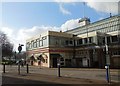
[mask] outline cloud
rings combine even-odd
[[[7,27],[2,27],[1,30],[3,33],[4,31],[5,35],[6,33],[12,44],[13,42],[14,45],[14,50],[19,51],[17,49],[19,44],[24,44],[23,51],[27,50],[26,49],[26,40],[38,34],[40,34],[44,32],[49,30],[56,31],[61,31],[59,30],[65,31],[69,29],[69,30],[74,28],[78,26],[79,26],[79,22],[78,24],[79,19],[72,19],[67,21],[59,27],[55,27],[54,25],[54,27],[48,26],[34,26],[31,28],[24,28],[14,29]]]
[[[60,27],[62,31],[66,31],[77,27],[81,25],[77,22],[81,19],[80,18],[78,19],[72,19],[65,22],[65,23],[60,26],[62,27]]]
[[[59,8],[62,13],[65,14],[69,14],[69,15],[72,13],[63,7],[63,3],[66,4],[75,4],[75,2],[86,2],[86,5],[93,9],[94,9],[98,12],[108,13],[117,14],[118,14],[118,4],[119,0],[98,0],[100,1],[92,0],[53,0],[59,4]]]
[[[96,2],[95,0],[91,0],[87,1],[89,0],[83,0],[86,1],[87,5],[88,6],[94,9],[99,12],[107,13],[118,14],[118,2],[117,1],[119,0],[114,0],[114,2],[103,2],[105,1],[101,2]]]
[[[67,15],[71,15],[71,12],[64,8],[62,4],[60,4],[59,7],[60,11],[64,14]]]
[[[59,28],[55,27],[47,26],[34,26],[31,28],[22,28],[18,29],[18,30],[6,27],[2,27],[0,31],[4,32],[6,35],[7,33],[7,35],[10,40],[10,42],[14,44],[14,50],[16,50],[16,52],[19,44],[24,44],[23,51],[27,50],[26,49],[26,39],[30,38],[31,37],[44,32],[48,30],[59,31]]]

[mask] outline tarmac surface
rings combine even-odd
[[[105,72],[104,74],[105,70],[103,69],[89,69],[85,68],[87,69],[70,68],[61,68],[62,72],[61,70],[61,77],[58,77],[57,74],[57,69],[55,68],[40,68],[32,66],[30,67],[29,72],[27,75],[25,68],[26,70],[26,67],[21,67],[21,71],[19,75],[18,73],[17,66],[9,66],[7,67],[6,68],[6,73],[2,73],[1,78],[2,76],[2,86],[21,86],[25,85],[26,86],[26,85],[30,86],[30,85],[34,86],[38,85],[39,86],[43,85],[52,86],[56,85],[59,86],[63,85],[72,86],[76,85],[81,86],[120,86],[120,82],[116,81],[111,81],[111,83],[106,83],[108,82],[104,79],[105,75]],[[118,75],[118,70],[111,70],[111,74],[112,76],[114,75]],[[102,78],[100,78],[101,76],[99,75],[103,74],[102,77]],[[89,73],[89,75],[85,74],[88,73]],[[82,76],[86,76],[85,78]],[[67,76],[64,75],[68,74],[67,75]],[[92,75],[96,74],[95,75],[95,76]]]
[[[11,86],[16,85],[14,86],[18,85],[22,85],[20,86],[27,85],[41,85],[39,86],[44,85],[67,85],[72,86],[76,85],[80,86],[78,85],[85,86],[119,86],[120,84],[120,83],[117,83],[113,82],[110,84],[105,81],[101,80],[85,79],[66,77],[59,77],[50,75],[36,74],[31,73],[27,74],[22,74],[18,75],[18,73],[4,73],[6,74],[2,74],[2,86],[11,85]]]

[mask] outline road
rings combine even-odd
[[[101,80],[106,80],[106,70],[104,69],[100,69],[86,68],[61,68],[61,76],[67,77],[82,78],[86,79]],[[57,76],[58,74],[58,69],[56,68],[41,68],[34,66],[29,66],[29,72],[32,73],[39,74],[52,75]],[[118,82],[120,79],[120,75],[118,74],[119,70],[115,69],[111,69],[110,72],[111,76],[110,74],[111,81],[116,82]],[[6,72],[18,72],[18,66],[6,66]],[[22,67],[21,68],[21,72],[19,73],[23,74],[26,73],[26,66]]]

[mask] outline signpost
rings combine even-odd
[[[19,54],[19,56],[22,50],[22,46],[25,46],[21,44],[19,44],[18,48]],[[18,66],[18,74],[20,74],[20,63],[21,63],[19,59]]]

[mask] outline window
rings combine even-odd
[[[37,46],[37,44],[36,40],[33,44],[33,47],[36,48]]]
[[[68,40],[67,39],[65,43],[66,43],[67,46],[68,44]]]
[[[89,37],[89,43],[92,43],[93,41],[93,37]]]
[[[33,48],[31,46],[31,43],[29,43],[29,48]]]
[[[43,41],[41,40],[39,40],[39,47],[43,46]]]
[[[103,44],[105,44],[105,36],[103,39]]]
[[[73,45],[73,41],[71,40],[66,40],[66,45]]]
[[[34,40],[32,40],[31,43],[31,48],[35,47],[34,46]]]
[[[26,45],[26,48],[29,49],[30,47],[30,45],[29,41]]]
[[[72,42],[71,39],[69,44],[73,44],[73,40]]]
[[[117,36],[112,36],[112,42],[117,42],[118,40]]]
[[[82,44],[82,39],[79,39],[78,42],[78,44]]]
[[[84,38],[84,42],[86,45],[87,42],[87,38]]]
[[[39,46],[39,39],[36,39],[37,45],[38,48]]]
[[[60,58],[61,61],[64,61],[64,58]]]
[[[110,37],[107,37],[107,42],[109,45],[110,41]]]

